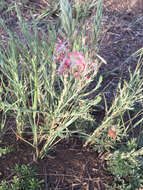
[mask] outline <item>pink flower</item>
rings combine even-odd
[[[62,62],[65,57],[65,53],[61,53],[57,55],[54,57],[54,60],[60,62],[58,63]]]
[[[88,76],[85,76],[85,79],[90,79],[90,75],[86,75]]]
[[[59,39],[59,44],[62,45],[63,45],[63,41]]]
[[[70,60],[69,59],[65,59],[61,64],[59,67],[58,72],[62,74],[66,72],[69,72],[70,68]]]
[[[57,60],[60,64],[59,69],[58,67],[58,72],[63,74],[63,73],[72,71],[71,72],[72,75],[77,78],[81,78],[81,76],[85,76],[84,72],[86,67],[86,63],[87,65],[84,54],[80,54],[79,52],[71,52],[67,53],[67,56],[65,51],[59,54],[60,55],[55,56],[55,60]],[[57,50],[58,49],[61,47],[57,46]],[[63,44],[63,42],[60,43]]]
[[[69,59],[72,55],[72,53],[68,53],[68,54]]]
[[[71,73],[72,73],[74,77],[80,78],[83,73],[85,69],[85,65],[86,67],[85,63],[85,59],[84,55],[83,55],[78,52],[74,52],[74,53],[71,54],[71,53],[67,55],[70,57],[71,63]]]
[[[109,137],[114,138],[116,137],[116,134],[114,130],[110,129],[109,128],[108,135]]]
[[[62,46],[57,46],[56,49],[57,52],[61,47]]]
[[[78,52],[74,52],[73,54],[74,56],[79,57],[80,55],[80,53]]]
[[[66,49],[66,47],[63,41],[59,39],[55,49],[56,49],[56,52],[64,52]]]
[[[64,64],[64,68],[65,66],[66,70],[69,70],[70,68],[70,61],[71,60],[65,59]]]
[[[85,66],[86,65],[80,62],[78,62],[76,63],[72,66],[72,73],[74,77],[78,77],[82,75],[81,74],[84,72]]]

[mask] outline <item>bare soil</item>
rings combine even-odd
[[[107,185],[111,185],[113,180],[113,176],[107,169],[106,154],[104,153],[99,154],[93,150],[82,147],[82,141],[79,139],[74,139],[64,140],[51,150],[43,160],[33,161],[33,149],[28,145],[21,141],[16,139],[14,135],[10,135],[6,134],[4,138],[5,138],[5,143],[0,145],[3,147],[8,146],[12,146],[12,151],[9,153],[0,157],[0,182],[4,180],[8,181],[12,179],[14,172],[13,174],[12,170],[16,164],[20,165],[25,164],[29,166],[38,168],[38,172],[37,174],[39,178],[44,180],[43,190],[52,190],[56,189],[71,190],[82,190],[86,189],[93,190],[105,190]]]

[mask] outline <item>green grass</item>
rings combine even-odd
[[[50,27],[48,31],[48,43],[46,34],[42,31],[39,31],[37,27],[37,23],[34,18],[32,22],[33,26],[33,33],[31,33],[26,22],[21,17],[19,9],[16,4],[15,7],[20,24],[22,39],[16,33],[11,31],[6,25],[4,21],[1,18],[1,24],[9,36],[9,43],[7,43],[7,47],[2,46],[0,53],[0,69],[2,74],[1,77],[1,98],[0,107],[4,116],[15,118],[17,131],[15,132],[19,138],[26,142],[30,145],[35,148],[36,153],[36,157],[43,157],[49,149],[63,138],[67,138],[74,133],[81,133],[77,129],[72,127],[75,121],[82,118],[84,120],[93,120],[89,113],[91,106],[96,105],[101,101],[100,92],[91,101],[87,98],[91,93],[99,88],[102,81],[102,76],[99,77],[97,84],[91,92],[87,92],[87,88],[90,83],[96,76],[102,61],[97,57],[95,62],[92,63],[90,52],[86,52],[85,59],[82,55],[83,52],[81,44],[76,44],[73,25],[71,8],[69,3],[66,1],[61,1],[60,5],[61,7],[61,18],[62,24],[61,29],[58,34]],[[64,28],[66,39],[62,40],[68,44],[64,51],[65,56],[64,60],[68,58],[68,54],[72,54],[70,60],[71,64],[69,72],[66,74],[58,74],[57,71],[61,66],[63,64],[58,61],[53,59],[57,56],[61,56],[55,50],[58,40],[57,36],[63,33]],[[85,68],[80,77],[80,79],[74,76],[73,72],[78,72],[75,63],[76,56],[79,56]],[[32,142],[23,137],[23,134],[28,125],[29,127],[29,132],[33,138]],[[39,32],[42,32],[42,39],[39,38]],[[41,149],[38,148],[42,143],[43,145]],[[80,107],[79,104],[82,101],[83,103]],[[78,55],[74,55],[75,50]],[[82,37],[80,33],[81,39],[82,43]]]

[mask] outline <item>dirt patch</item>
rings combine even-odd
[[[23,142],[19,141],[18,142],[14,136],[7,136],[7,142],[4,143],[8,144],[13,145],[13,151],[4,156],[0,157],[0,181],[4,180],[8,180],[12,179],[13,175],[12,170],[16,164],[20,165],[24,164],[38,168],[38,174],[39,178],[44,179],[44,185],[43,189],[48,190],[46,189],[52,190],[56,189],[71,190],[82,190],[86,189],[93,190],[102,189],[102,190],[106,189],[106,185],[112,184],[113,178],[112,174],[107,170],[106,154],[99,154],[93,150],[83,148],[81,139],[70,139],[67,141],[63,141],[51,150],[44,159],[36,162],[33,161],[33,156],[31,147]]]
[[[134,71],[138,61],[138,57],[133,57],[129,59],[129,57],[143,46],[143,11],[141,11],[135,7],[131,9],[130,10],[126,8],[124,11],[119,8],[115,7],[114,7],[114,3],[118,1],[113,0],[115,1],[111,1],[111,6],[107,5],[109,1],[105,1],[107,2],[102,6],[104,7],[102,23],[101,38],[100,55],[107,61],[107,65],[103,65],[101,69],[103,72],[104,77],[104,81],[103,85],[104,87],[108,84],[108,88],[106,90],[106,97],[110,101],[112,101],[112,97],[114,97],[116,87],[117,87],[118,82],[122,79],[122,81],[129,78],[129,74],[128,69],[130,68],[133,73]]]
[[[107,170],[107,164],[105,160],[105,154],[100,155],[95,152],[96,151],[89,150],[82,148],[82,145],[80,140],[72,140],[72,139],[68,142],[64,142],[58,145],[56,148],[53,159],[46,158],[46,159],[40,162],[41,168],[45,173],[45,181],[48,189],[50,188],[52,189],[59,188],[67,190],[78,190],[83,189],[81,190],[87,189],[91,190],[102,189],[102,190],[106,189],[106,185],[109,184],[108,185],[112,183],[113,177]]]
[[[0,157],[0,183],[2,180],[6,180],[6,181],[11,179],[13,175],[12,172],[12,170],[16,164],[20,165],[24,164],[28,164],[32,162],[33,162],[32,151],[30,146],[26,144],[17,140],[15,136],[11,134],[6,134],[4,137],[3,143],[1,143],[0,147],[5,148],[3,147],[8,147],[10,146],[12,151],[11,151],[7,154]]]
[[[111,10],[111,9],[114,10],[122,12],[133,12],[138,13],[139,11],[143,11],[143,5],[142,0],[103,0],[105,6]]]

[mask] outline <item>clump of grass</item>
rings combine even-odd
[[[92,90],[91,92],[86,92],[89,85],[96,77],[102,61],[99,56],[92,60],[90,55],[87,51],[85,55],[83,55],[82,49],[78,48],[75,49],[76,43],[73,36],[74,30],[71,9],[69,2],[65,0],[61,0],[60,3],[61,7],[62,33],[58,34],[50,27],[48,31],[48,38],[43,31],[39,31],[37,27],[37,23],[33,18],[33,28],[31,33],[28,26],[21,17],[19,9],[16,4],[16,10],[21,29],[21,37],[11,31],[6,26],[3,20],[1,18],[1,24],[9,36],[9,42],[7,43],[7,47],[2,46],[0,53],[1,86],[2,90],[1,93],[0,108],[5,115],[15,118],[17,131],[13,130],[17,137],[35,148],[37,157],[43,158],[49,149],[62,139],[67,138],[74,133],[81,133],[76,127],[73,127],[74,123],[81,118],[86,121],[93,121],[93,119],[89,113],[90,111],[90,107],[98,104],[101,100],[100,93],[95,96],[92,100],[87,99],[91,93],[99,88],[102,81],[101,75],[97,80],[96,86]],[[62,34],[67,37],[63,39],[63,43],[60,39],[58,44],[58,36]],[[23,135],[27,130],[31,137],[31,139],[24,137]],[[41,37],[39,37],[39,32],[41,33]]]
[[[129,129],[134,126],[130,126],[130,122],[128,122],[124,123],[124,114],[131,110],[133,111],[136,110],[136,104],[140,104],[141,107],[139,111],[141,116],[143,109],[142,105],[143,97],[143,93],[142,95],[143,89],[143,81],[141,73],[142,73],[141,67],[142,69],[141,63],[139,63],[134,72],[129,71],[130,78],[129,81],[127,81],[119,82],[114,100],[109,109],[106,106],[106,111],[105,116],[101,124],[97,127],[93,133],[89,138],[86,143],[86,144],[90,143],[90,142],[94,144],[99,143],[99,139],[105,143],[107,146],[108,141],[110,145],[110,140],[109,142],[110,137],[115,139],[115,142],[122,139],[126,136],[127,136],[128,129]]]

